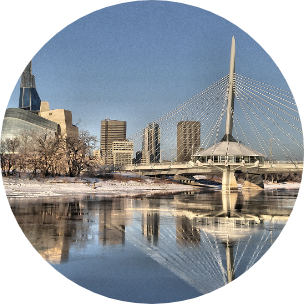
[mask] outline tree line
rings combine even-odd
[[[91,155],[97,141],[97,137],[92,135],[86,130],[80,130],[78,137],[65,137],[56,135],[48,131],[42,132],[28,131],[22,133],[18,136],[1,140],[0,153],[2,174],[6,175],[24,172],[28,172],[35,177],[38,173],[43,177],[50,175],[53,176],[59,175],[78,176],[85,168],[91,172],[100,166],[99,161]]]

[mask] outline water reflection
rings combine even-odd
[[[124,247],[129,244],[138,249],[144,256],[148,256],[183,280],[202,294],[215,290],[230,282],[250,268],[269,248],[284,226],[290,214],[297,195],[297,191],[254,192],[225,194],[221,192],[187,193],[170,196],[131,199],[125,198],[101,199],[97,197],[73,198],[31,200],[11,198],[10,203],[14,214],[22,230],[37,251],[51,264],[68,263],[71,255],[81,254],[89,258],[92,251],[104,248]],[[124,254],[129,255],[128,248]]]
[[[118,244],[123,245],[125,242],[125,227],[127,224],[128,217],[125,210],[125,202],[118,200],[105,201],[105,202],[99,206],[99,240],[102,245],[116,245]]]
[[[145,198],[141,201],[142,203],[142,220],[141,224],[142,230],[142,234],[146,237],[149,244],[155,246],[159,245],[158,244],[159,229],[160,221],[160,201],[155,200],[151,201],[150,200]]]

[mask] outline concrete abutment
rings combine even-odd
[[[247,173],[245,179],[244,184],[242,188],[242,190],[249,190],[254,189],[259,190],[264,189],[264,184],[263,179],[261,174],[249,173]]]

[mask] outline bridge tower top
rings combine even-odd
[[[234,83],[235,79],[234,75],[235,71],[235,39],[233,35],[231,45],[230,68],[229,73],[228,96],[228,98],[226,116],[226,120],[225,137],[224,135],[225,140],[229,141],[233,141],[232,133],[233,125],[234,102]]]
[[[234,101],[235,72],[235,39],[233,35],[231,45],[230,67],[229,74],[228,93],[228,97],[226,113],[226,117],[225,134],[220,142],[204,150],[200,151],[193,155],[195,159],[197,159],[204,162],[204,159],[213,159],[213,155],[217,160],[224,157],[228,160],[228,156],[231,157],[235,156],[238,160],[238,162],[244,159],[248,159],[251,157],[254,161],[258,160],[263,163],[265,155],[246,146],[237,141],[232,135],[233,127]]]

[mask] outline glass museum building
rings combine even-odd
[[[58,134],[59,130],[59,124],[55,123],[29,111],[17,108],[8,108],[6,111],[2,127],[1,140],[4,140],[8,138],[13,138],[23,133],[28,131],[35,132],[50,132],[54,134]]]

